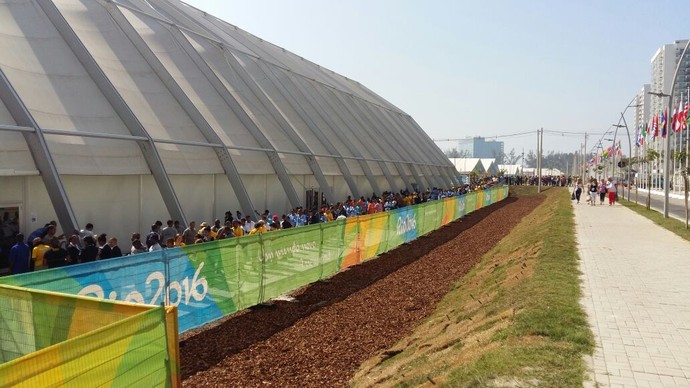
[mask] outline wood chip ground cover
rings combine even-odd
[[[222,386],[245,387],[269,385],[281,386],[324,387],[346,386],[362,362],[384,351],[409,334],[423,320],[430,315],[453,283],[465,274],[524,217],[544,200],[539,196],[512,198],[472,213],[461,220],[372,260],[342,272],[324,282],[317,282],[294,293],[295,302],[278,301],[273,306],[244,311],[208,329],[187,333],[181,347],[181,369],[184,386]]]

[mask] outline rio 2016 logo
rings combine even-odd
[[[195,272],[190,282],[189,277],[185,277],[182,281],[173,281],[166,287],[165,277],[163,273],[159,271],[153,272],[148,275],[144,283],[146,287],[156,282],[157,286],[151,299],[147,302],[142,293],[136,290],[130,292],[124,296],[120,295],[121,300],[141,304],[149,304],[156,305],[160,303],[160,298],[164,291],[167,299],[170,305],[178,306],[180,303],[189,304],[190,300],[201,301],[205,298],[208,292],[208,285],[207,280],[203,277],[199,277],[200,272],[205,262],[201,262]],[[105,299],[105,294],[103,288],[97,284],[93,284],[85,287],[80,290],[78,295],[94,297],[100,299]],[[118,300],[118,293],[112,290],[108,295],[108,299],[113,300]]]
[[[402,235],[407,233],[416,229],[416,221],[413,215],[407,213],[404,218],[402,217],[398,217],[397,222],[397,235]]]

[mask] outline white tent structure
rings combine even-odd
[[[67,233],[93,221],[95,230],[124,238],[134,231],[146,232],[153,220],[177,219],[182,222],[218,219],[228,210],[240,210],[246,215],[265,208],[277,213],[305,204],[308,190],[322,192],[329,202],[391,190],[451,186],[459,174],[438,147],[410,116],[357,82],[333,72],[177,0],[29,0],[0,2],[0,210],[16,209],[21,230],[27,233],[55,218]]]
[[[479,158],[449,158],[455,167],[458,173],[466,175],[472,172],[474,172],[479,175],[483,175],[486,171],[483,164]]]
[[[516,165],[512,164],[514,165],[498,165],[498,170],[500,171],[504,171],[505,175],[511,176],[515,176],[523,174],[522,173],[522,168],[520,165]]]
[[[493,176],[498,174],[498,168],[495,159],[489,158],[484,158],[480,159],[485,171],[487,175],[491,175]]]

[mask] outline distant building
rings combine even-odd
[[[682,54],[684,48],[688,41],[686,38],[685,40],[678,40],[671,44],[666,44],[658,48],[651,60],[651,83],[650,88],[652,92],[660,92],[666,94],[670,94],[673,79],[676,67]],[[678,76],[674,90],[674,104],[671,105],[676,107],[681,94],[687,97],[688,89],[690,85],[690,56],[686,55],[680,67]],[[669,102],[666,97],[651,96],[651,115],[659,113]]]
[[[651,99],[652,95],[648,94],[651,90],[651,84],[644,84],[636,97],[634,104],[635,108],[634,129],[637,130],[641,128],[650,121],[651,115],[650,116],[651,108]]]
[[[502,161],[504,153],[504,142],[492,140],[488,141],[482,137],[474,137],[460,140],[458,144],[458,151],[463,157],[480,158],[491,158],[499,160],[497,161]]]

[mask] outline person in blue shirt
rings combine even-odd
[[[30,249],[28,245],[24,243],[24,235],[20,233],[16,237],[16,244],[11,248],[9,257],[11,274],[17,274],[29,272]]]

